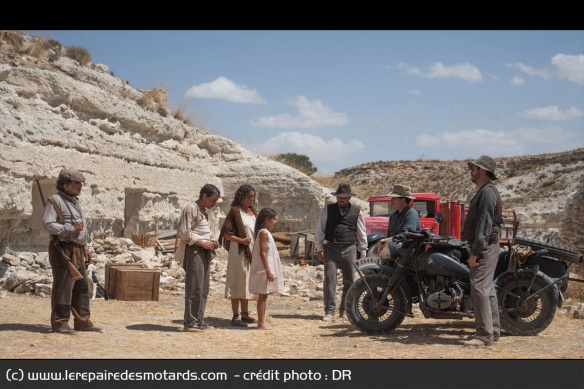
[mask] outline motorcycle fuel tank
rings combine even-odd
[[[455,259],[443,253],[427,251],[420,256],[419,264],[422,271],[431,276],[442,276],[462,278],[469,278],[469,269],[464,265]]]

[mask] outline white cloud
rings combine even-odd
[[[495,157],[525,155],[530,149],[544,145],[547,149],[562,150],[571,149],[584,146],[584,139],[581,134],[555,127],[539,128],[520,128],[508,131],[492,131],[484,129],[467,130],[458,132],[445,132],[434,135],[421,135],[416,138],[416,145],[428,149],[450,151],[454,158],[464,158],[474,155],[483,154]]]
[[[239,103],[263,104],[267,103],[258,92],[246,86],[237,84],[225,77],[219,77],[210,83],[206,83],[194,86],[188,89],[185,93],[185,98],[218,99]]]
[[[250,122],[251,125],[272,128],[318,128],[330,126],[343,126],[349,122],[348,114],[334,112],[319,100],[310,101],[304,96],[298,96],[290,103],[298,109],[298,114],[294,116],[290,114],[281,114],[273,116],[266,116],[255,119]]]
[[[523,78],[516,76],[515,76],[510,80],[510,84],[515,85],[521,85],[525,84],[525,80]]]
[[[409,67],[407,64],[403,63],[398,64],[398,68],[407,70],[406,71],[410,74],[418,75],[429,78],[451,78],[460,79],[469,82],[479,82],[483,80],[481,73],[477,67],[468,63],[456,64],[452,66],[445,66],[440,62],[436,62],[431,65],[430,69],[426,72],[421,71],[418,67]]]
[[[313,163],[320,162],[336,162],[345,160],[349,155],[361,152],[365,149],[365,145],[360,141],[356,139],[345,141],[335,137],[326,140],[319,136],[297,132],[285,132],[272,137],[260,144],[250,147],[260,154],[267,156],[280,153],[295,153],[308,156]]]
[[[421,95],[421,91],[417,89],[415,90],[408,90],[407,92],[412,95],[418,96]]]
[[[524,73],[531,76],[544,78],[545,80],[549,79],[550,75],[550,74],[549,70],[538,70],[533,68],[533,67],[526,65],[522,63],[514,63],[510,64],[505,65],[510,68],[515,68]]]
[[[522,63],[517,63],[507,64],[507,67],[514,68],[531,76],[538,77],[548,80],[552,77],[559,79],[564,79],[584,86],[584,54],[576,55],[556,54],[551,60],[551,64],[556,68],[553,70],[545,69],[539,70]]]
[[[574,82],[580,85],[584,85],[584,54],[578,55],[572,55],[558,54],[553,57],[551,61],[552,65],[556,67],[557,77],[560,79],[566,79],[572,82]]]
[[[526,118],[542,120],[553,121],[561,121],[578,119],[584,117],[584,112],[576,107],[574,106],[567,110],[563,112],[559,110],[557,106],[547,106],[549,107],[536,108],[524,111],[520,115]]]

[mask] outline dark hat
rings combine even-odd
[[[411,188],[408,186],[396,184],[397,185],[394,185],[392,190],[388,195],[388,196],[393,197],[403,197],[411,199],[415,199],[416,198],[411,195]]]
[[[349,197],[356,196],[355,194],[351,192],[351,189],[350,184],[339,184],[338,188],[336,192],[331,192],[331,194],[340,197]]]
[[[71,181],[84,182],[85,180],[84,176],[79,172],[75,170],[69,169],[62,169],[59,175],[57,180],[60,181]]]
[[[493,158],[486,156],[482,156],[475,161],[470,161],[467,163],[470,170],[473,166],[477,166],[483,169],[492,173],[492,179],[497,179],[496,175],[495,177],[496,162]]]

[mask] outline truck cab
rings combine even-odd
[[[391,197],[386,195],[369,196],[370,215],[364,218],[367,234],[387,234],[390,215],[396,211],[391,203]],[[411,193],[415,199],[410,201],[410,207],[414,208],[420,216],[421,229],[429,229],[433,227],[435,213],[440,211],[440,200],[439,196],[433,193]],[[438,234],[438,226],[435,226],[434,232]]]

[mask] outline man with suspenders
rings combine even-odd
[[[90,298],[85,267],[91,262],[91,256],[86,246],[89,238],[85,219],[78,198],[86,178],[77,170],[63,169],[59,174],[56,185],[58,193],[50,197],[45,205],[43,219],[43,228],[50,234],[59,238],[50,240],[49,247],[49,261],[51,265],[53,276],[53,284],[51,296],[51,325],[53,333],[68,334],[75,334],[79,331],[94,331],[101,332],[102,330],[94,325],[90,319],[90,310],[89,306]],[[67,267],[69,259],[83,277],[78,279],[72,279]],[[69,327],[69,320],[72,313],[74,320],[74,328]]]

